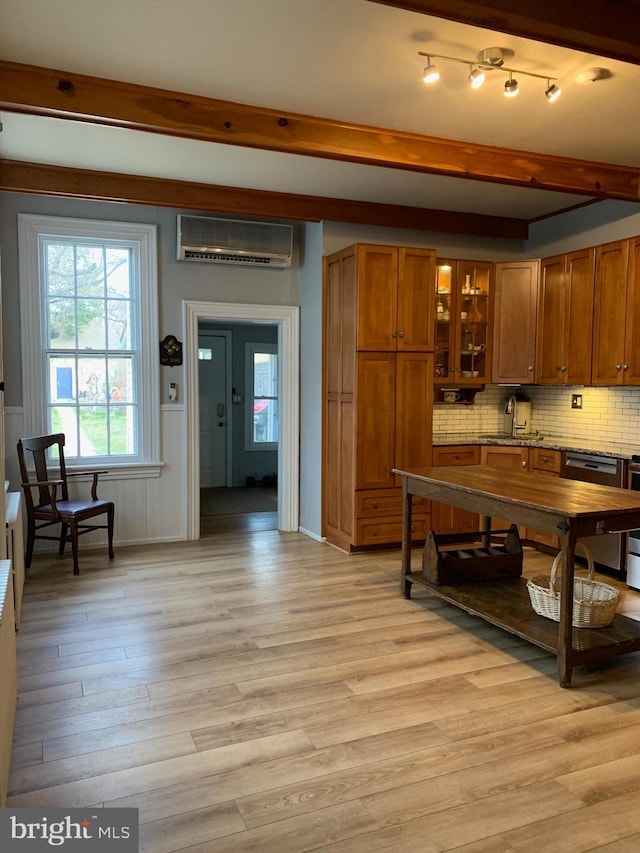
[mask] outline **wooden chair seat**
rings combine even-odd
[[[109,559],[114,559],[113,536],[115,510],[113,502],[97,499],[97,488],[99,474],[108,472],[85,472],[75,471],[67,473],[64,455],[65,435],[60,433],[20,439],[17,448],[27,515],[27,540],[25,560],[25,567],[30,568],[35,540],[45,539],[59,542],[59,556],[63,556],[66,543],[70,542],[72,547],[73,573],[79,575],[78,554],[78,536],[100,529],[107,529]],[[69,499],[68,477],[92,475],[91,500]],[[57,536],[44,534],[38,531],[59,524],[60,532]],[[27,452],[31,453],[35,478],[30,478],[30,468],[27,464]],[[59,476],[53,479],[49,476],[48,466],[59,468]],[[84,523],[105,514],[106,523]]]

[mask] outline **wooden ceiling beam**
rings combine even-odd
[[[371,0],[378,3],[449,20],[560,46],[591,54],[640,65],[640,14],[636,0],[564,0],[560,3],[551,3],[538,0],[516,3],[511,0],[492,0],[488,2],[472,2],[468,0]]]
[[[302,221],[332,221],[500,238],[526,240],[528,233],[528,222],[520,219],[375,203],[229,187],[125,174],[102,172],[0,159],[0,190],[105,201],[122,202],[199,211]]]
[[[0,107],[11,111],[83,121],[218,143],[402,169],[596,197],[637,201],[640,196],[640,169],[606,164],[424,136],[418,134],[339,122],[335,120],[273,110],[39,67],[0,61]]]

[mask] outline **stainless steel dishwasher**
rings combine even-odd
[[[568,451],[562,451],[561,477],[586,482],[619,487],[625,487],[625,461],[612,457]],[[622,579],[626,579],[626,534],[615,533],[589,537],[581,539],[591,550],[597,570],[610,574]]]

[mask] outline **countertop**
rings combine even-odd
[[[545,434],[543,438],[537,440],[514,438],[508,436],[488,438],[485,433],[441,433],[433,435],[433,446],[461,445],[469,444],[480,445],[498,445],[539,447],[551,450],[568,450],[585,453],[630,460],[634,454],[640,454],[640,441],[635,445],[611,442],[605,446],[601,444],[583,439],[577,439]]]

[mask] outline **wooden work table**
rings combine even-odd
[[[573,669],[582,664],[591,664],[626,653],[640,650],[640,622],[617,614],[609,627],[599,629],[573,628],[573,590],[575,546],[578,539],[587,536],[640,528],[640,494],[622,489],[477,465],[460,468],[447,467],[395,470],[403,479],[403,517],[401,591],[405,598],[410,598],[412,585],[419,585],[455,605],[535,644],[557,655],[559,684],[564,687],[570,687]],[[536,614],[532,607],[524,578],[467,583],[449,586],[431,584],[411,566],[411,528],[412,498],[414,494],[479,513],[485,517],[485,537],[490,529],[491,517],[499,517],[520,525],[559,535],[569,571],[564,571],[561,580],[561,610],[559,623]]]

